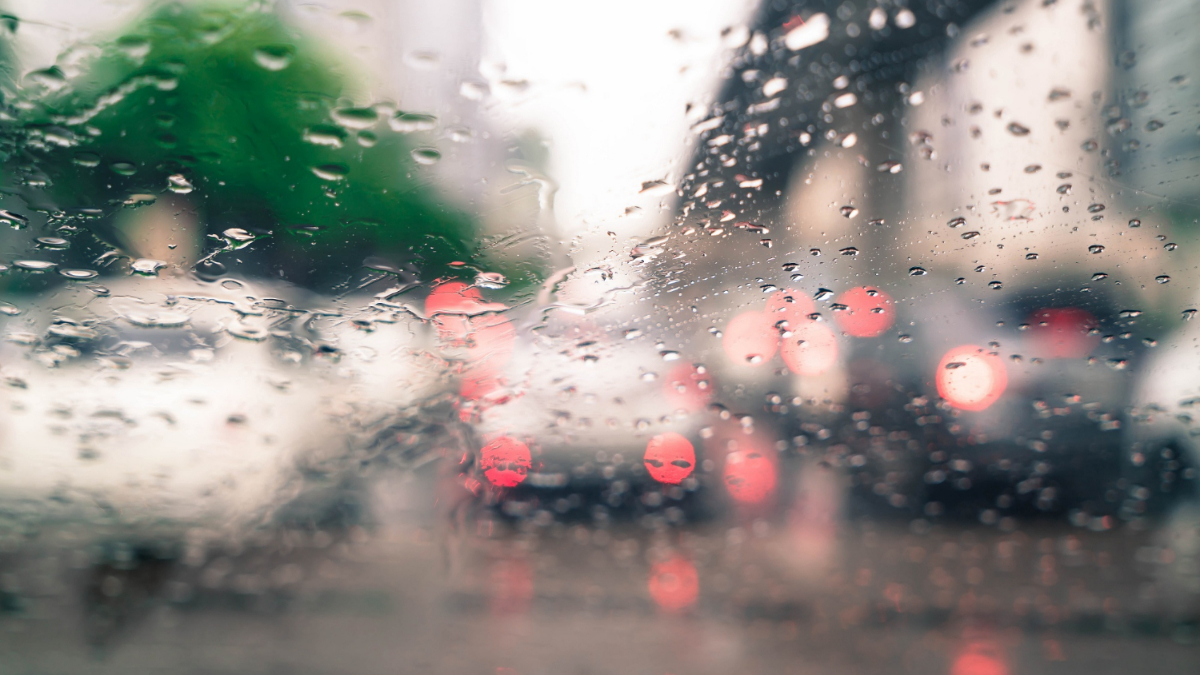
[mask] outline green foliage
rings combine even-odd
[[[436,200],[427,168],[414,160],[408,135],[393,129],[376,108],[353,108],[346,97],[361,78],[316,41],[293,30],[272,13],[239,2],[172,3],[161,5],[99,51],[78,76],[68,78],[53,69],[37,74],[43,91],[19,115],[27,140],[25,153],[9,161],[7,181],[15,182],[26,201],[48,211],[93,213],[101,223],[123,207],[130,194],[164,194],[171,176],[182,175],[196,188],[186,195],[196,205],[209,233],[233,226],[274,233],[275,256],[302,261],[306,278],[343,274],[371,254],[418,265],[429,277],[453,260],[469,261],[475,232],[471,220]]]

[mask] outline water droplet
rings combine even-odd
[[[868,220],[868,224],[874,226],[882,226],[886,224],[884,219],[881,218],[877,219]]]
[[[825,288],[820,288],[814,295],[814,299],[818,301],[825,301],[831,299],[835,294],[832,290]]]
[[[998,290],[1002,289],[1002,282],[997,280],[993,280],[988,283],[988,286],[993,290]]]
[[[1183,310],[1182,315],[1182,319],[1185,321],[1189,321],[1196,315],[1198,310],[1193,308]]]
[[[1145,126],[1146,130],[1150,132],[1156,131],[1164,127],[1165,125],[1164,123],[1158,120],[1151,119]]]
[[[858,255],[859,251],[856,247],[846,247],[839,251],[842,255],[853,256]]]
[[[1102,280],[1108,278],[1109,274],[1102,272],[1097,272],[1092,275],[1091,280],[1096,281]]]
[[[240,243],[252,241],[255,239],[255,235],[241,228],[230,228],[225,230],[222,234],[224,238],[232,242],[240,242]]]
[[[952,219],[947,223],[950,228],[956,229],[965,225],[966,219],[962,217],[957,217]]]
[[[961,238],[965,240],[969,240],[974,238],[980,236],[980,232],[976,231],[969,231],[961,234]]]
[[[1141,222],[1140,219],[1135,218],[1129,220],[1128,223],[1129,227],[1133,228],[1137,228],[1141,226]]]
[[[157,276],[158,271],[167,265],[164,261],[145,258],[135,260],[131,264],[131,273],[143,276]]]
[[[65,239],[57,237],[39,237],[35,240],[39,248],[52,249],[56,250],[65,249],[70,246],[70,242]]]
[[[351,107],[349,108],[341,108],[331,111],[330,116],[335,123],[344,128],[358,131],[370,128],[376,124],[379,118],[378,113],[374,108],[366,107]]]
[[[1101,253],[1105,250],[1104,246],[1096,244],[1088,246],[1088,251],[1093,254],[1097,254]]]
[[[261,67],[270,71],[279,71],[291,64],[295,54],[295,48],[291,45],[281,44],[259,46],[253,53],[254,61]]]
[[[32,260],[18,260],[13,262],[13,266],[19,269],[35,272],[43,272],[51,269],[55,267],[56,263],[46,261]]]
[[[101,157],[97,154],[85,152],[81,152],[76,154],[73,160],[75,164],[87,168],[93,168],[99,165],[101,161]]]
[[[660,353],[661,358],[665,361],[674,361],[680,359],[680,353],[676,351],[668,350]]]
[[[318,177],[324,180],[331,181],[338,181],[344,179],[348,175],[349,169],[345,165],[337,164],[326,164],[312,168],[312,172]]]
[[[509,285],[509,281],[503,274],[496,272],[480,272],[476,274],[475,285],[481,288],[494,290],[503,288]]]
[[[168,187],[171,192],[178,194],[187,194],[193,191],[194,187],[184,175],[180,174],[168,175]]]
[[[86,269],[63,269],[59,272],[62,277],[74,280],[88,280],[96,278],[99,275],[97,271]]]
[[[928,273],[926,269],[918,266],[910,267],[908,274],[911,276],[924,276]]]
[[[1160,275],[1155,278],[1155,281],[1160,284],[1167,284],[1170,280],[1170,276],[1163,274],[1165,275]]]
[[[1158,341],[1150,337],[1146,337],[1141,341],[1144,346],[1152,348],[1158,345]]]
[[[16,306],[4,301],[0,301],[0,313],[9,316],[18,316],[22,311]]]
[[[1094,203],[1088,206],[1088,213],[1098,213],[1104,211],[1106,207],[1104,204]]]
[[[54,65],[48,68],[29,72],[25,78],[31,82],[42,86],[51,91],[56,91],[62,88],[66,83],[66,78],[63,72]]]
[[[0,225],[6,225],[16,229],[24,229],[28,224],[28,217],[11,211],[0,209]]]
[[[266,328],[261,327],[238,323],[225,327],[228,332],[236,337],[252,341],[263,341],[270,335]]]
[[[436,123],[437,119],[434,115],[406,112],[399,112],[389,120],[389,126],[395,131],[401,133],[409,133],[425,131],[430,131],[436,128]]]
[[[1178,247],[1177,243],[1172,242],[1164,245],[1164,249],[1168,251],[1175,251]]]
[[[1031,252],[1031,253],[1026,254],[1025,259],[1030,261],[1038,259],[1039,255],[1035,252]]]
[[[957,285],[964,285],[965,283],[965,278],[961,277],[954,279],[954,283]]]
[[[966,364],[965,362],[953,361],[945,364],[945,369],[950,370],[954,370],[965,366]]]
[[[1125,370],[1128,365],[1128,360],[1123,358],[1111,358],[1106,361],[1106,365],[1107,365],[1114,370]]]
[[[773,284],[765,284],[759,288],[765,293],[772,293],[778,290],[777,286]]]
[[[898,340],[900,343],[907,344],[913,342],[913,337],[908,334],[902,334],[898,336]]]
[[[441,153],[437,150],[433,148],[418,148],[411,151],[411,156],[418,164],[427,165],[431,165],[437,163],[441,158]]]
[[[1065,183],[1060,185],[1055,189],[1058,194],[1065,195],[1071,194],[1073,186],[1069,183]]]
[[[122,176],[133,176],[137,171],[137,166],[128,162],[115,162],[110,165],[110,169],[115,173]]]
[[[841,215],[847,218],[853,218],[858,215],[859,211],[858,209],[852,206],[844,206],[839,209]]]
[[[1033,164],[1025,167],[1024,172],[1028,174],[1036,173],[1042,169],[1042,166],[1037,164]]]
[[[812,248],[809,252],[811,256],[816,257],[822,256],[821,255],[821,250],[818,248]]]
[[[201,280],[208,281],[213,281],[224,275],[226,271],[225,265],[217,261],[211,260],[207,260],[199,263],[195,266],[194,270],[196,274]]]
[[[1119,312],[1119,318],[1137,318],[1142,314],[1142,310],[1132,309],[1124,309]]]
[[[1030,129],[1019,123],[1015,122],[1011,122],[1007,127],[1008,131],[1015,136],[1022,137],[1027,135],[1030,133]]]

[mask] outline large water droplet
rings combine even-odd
[[[131,273],[144,276],[157,276],[158,271],[167,265],[164,261],[145,258],[135,260],[131,264]]]
[[[924,267],[915,266],[910,268],[909,272],[908,272],[910,276],[924,276],[927,274],[927,270]]]
[[[255,49],[253,55],[254,61],[261,67],[270,71],[280,71],[289,66],[295,55],[295,47],[287,44],[263,45]]]
[[[348,174],[349,170],[345,165],[339,164],[326,164],[311,168],[312,172],[318,177],[324,180],[331,181],[337,181],[345,179]]]
[[[1014,135],[1020,137],[1026,136],[1030,133],[1030,129],[1019,123],[1015,122],[1011,122],[1007,127],[1008,131]]]
[[[6,225],[16,229],[22,229],[26,227],[29,221],[26,216],[10,211],[0,209],[0,225]]]
[[[168,187],[171,192],[178,194],[187,194],[193,191],[194,187],[190,181],[182,174],[173,174],[168,177]]]
[[[63,269],[59,272],[62,277],[74,280],[88,280],[96,278],[99,275],[97,271],[86,269]]]
[[[418,164],[427,165],[431,165],[436,163],[440,160],[442,156],[440,152],[433,148],[418,148],[411,151],[411,156]]]
[[[395,131],[401,133],[408,133],[433,130],[436,126],[436,118],[432,115],[407,112],[399,112],[389,120],[389,126]]]
[[[1097,254],[1101,253],[1105,250],[1104,246],[1096,244],[1088,246],[1088,251],[1093,254]]]
[[[70,242],[68,240],[58,237],[38,237],[35,240],[39,248],[58,250],[65,249],[70,246]]]
[[[336,109],[331,112],[331,118],[339,125],[346,128],[354,130],[360,130],[367,129],[375,125],[378,120],[378,113],[374,108],[366,107],[360,108],[342,108]]]
[[[1155,281],[1160,284],[1166,284],[1171,280],[1169,276],[1164,274],[1165,275],[1160,275],[1155,278]]]
[[[55,267],[56,263],[47,261],[33,260],[17,260],[13,262],[13,266],[19,269],[35,272],[43,272],[51,269]]]

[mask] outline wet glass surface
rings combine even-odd
[[[872,673],[1194,672],[1200,652],[1200,506],[1197,502],[1200,280],[1191,253],[1200,212],[1200,52],[1188,0],[612,3],[601,7],[503,0],[309,2],[8,0],[0,10],[0,673]]]

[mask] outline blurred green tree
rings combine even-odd
[[[268,238],[252,247],[277,273],[318,287],[342,279],[369,254],[418,269],[423,279],[443,274],[452,261],[472,263],[477,233],[473,219],[438,199],[427,165],[437,160],[436,149],[416,147],[409,137],[434,126],[434,118],[377,105],[357,107],[350,100],[363,78],[319,41],[290,27],[266,5],[228,0],[160,3],[116,38],[98,45],[98,53],[70,78],[57,67],[26,74],[24,82],[31,94],[14,106],[16,144],[6,164],[6,181],[31,207],[59,214],[112,246],[122,246],[119,213],[171,190],[192,203],[204,233],[214,236],[234,226]],[[90,248],[76,245],[74,256],[84,255]]]

